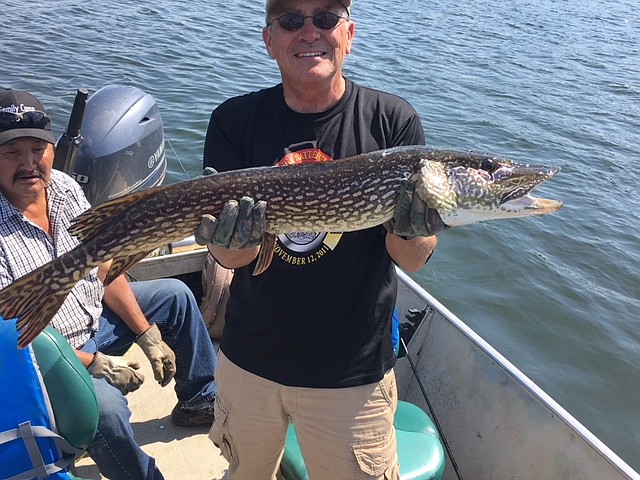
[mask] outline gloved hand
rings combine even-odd
[[[162,339],[161,334],[156,324],[154,324],[138,337],[136,342],[141,348],[149,360],[151,364],[155,379],[163,387],[169,383],[176,373],[176,358],[174,353],[171,349]]]
[[[202,220],[195,232],[195,241],[201,245],[214,244],[230,249],[238,249],[254,247],[260,244],[266,231],[266,201],[262,200],[255,203],[251,197],[241,197],[240,202],[231,199],[225,203],[222,211],[217,219],[211,215],[203,215]]]
[[[442,220],[437,210],[429,207],[426,203],[415,191],[415,183],[408,179],[402,181],[400,192],[394,211],[393,219],[387,222],[385,226],[389,232],[407,239],[412,239],[421,236],[431,236],[446,230],[449,228]]]
[[[90,375],[96,378],[105,378],[108,383],[117,388],[125,395],[138,389],[144,380],[144,376],[138,371],[140,367],[139,363],[134,360],[128,359],[125,357],[115,357],[106,355],[97,351],[92,362],[87,368]]]

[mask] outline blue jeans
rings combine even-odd
[[[163,339],[176,354],[175,390],[180,404],[193,405],[212,404],[216,393],[216,385],[213,379],[218,359],[194,296],[183,282],[172,279],[132,282],[131,287],[141,308],[149,322],[157,324]],[[102,379],[94,379],[100,414],[96,437],[87,450],[102,474],[114,480],[159,480],[164,478],[155,464],[155,460],[144,453],[135,440],[129,421],[131,415],[126,398],[115,388]],[[122,355],[135,341],[135,335],[120,318],[105,306],[97,333],[80,349],[90,353],[97,351],[110,355]]]

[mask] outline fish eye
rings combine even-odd
[[[484,158],[481,163],[480,168],[485,171],[489,173],[493,173],[494,172],[498,169],[499,165],[493,158]]]

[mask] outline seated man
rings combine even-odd
[[[129,422],[130,414],[124,395],[138,388],[143,380],[136,363],[110,356],[121,355],[136,341],[151,363],[155,378],[164,387],[175,376],[175,390],[179,401],[171,414],[173,422],[180,426],[209,425],[213,420],[213,403],[216,393],[214,378],[217,357],[193,294],[183,283],[172,279],[129,283],[122,275],[105,288],[101,282],[109,268],[108,263],[96,269],[78,283],[52,321],[52,326],[62,333],[76,350],[78,357],[92,375],[100,409],[98,432],[88,451],[103,475],[113,479],[163,479],[153,458],[144,453],[136,442]],[[0,93],[0,289],[6,286],[32,270],[75,247],[79,242],[67,232],[70,221],[90,206],[78,184],[66,174],[52,169],[55,141],[49,120],[41,103],[27,92],[2,89]]]

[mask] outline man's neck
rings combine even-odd
[[[325,85],[319,86],[294,86],[283,81],[284,98],[289,108],[299,113],[320,113],[326,111],[338,103],[346,91],[346,80],[341,75],[336,81],[332,82],[329,86]]]
[[[50,236],[52,236],[52,228],[48,214],[48,203],[46,190],[43,190],[36,200],[28,204],[22,205],[15,205],[18,210],[22,211],[25,217],[34,224],[38,226]]]

